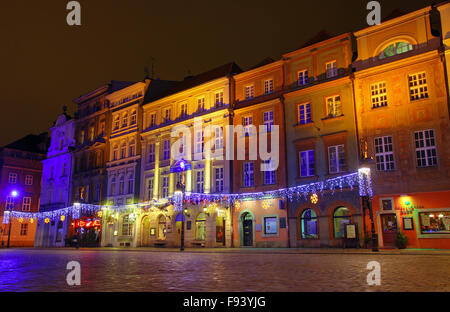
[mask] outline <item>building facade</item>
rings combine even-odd
[[[450,177],[448,168],[450,157],[450,141],[448,99],[444,60],[439,35],[431,18],[432,7],[422,9],[365,29],[355,32],[358,50],[358,57],[354,63],[355,70],[355,89],[359,136],[365,147],[368,159],[372,159],[372,172],[374,192],[373,204],[379,245],[383,247],[395,247],[395,238],[399,231],[408,237],[407,247],[424,248],[450,248]]]
[[[72,160],[71,149],[75,144],[75,120],[65,113],[59,115],[53,127],[49,129],[50,135],[50,145],[47,152],[47,157],[42,162],[42,166],[43,164],[39,212],[50,211],[67,207],[71,205],[71,194]],[[53,221],[46,223],[44,219],[36,220],[37,228],[34,245],[36,247],[64,247],[69,223],[68,219]]]
[[[47,149],[47,132],[39,135],[29,135],[6,146],[1,149],[0,163],[1,181],[0,193],[1,225],[1,246],[22,247],[30,247],[34,245],[34,241],[36,230],[36,220],[30,220],[9,218],[11,211],[31,212],[37,212],[39,209],[39,204],[41,188],[42,161],[45,157],[45,153]]]
[[[353,88],[351,74],[352,50],[351,35],[347,33],[333,38],[320,32],[317,36],[298,50],[282,55],[285,62],[287,91],[284,95],[284,110],[285,114],[288,186],[303,185],[337,177],[358,171],[359,165],[356,130],[356,117],[354,111]],[[344,186],[342,191],[317,194],[312,191],[307,197],[297,198],[289,203],[290,247],[334,247],[343,246],[346,224],[357,224],[357,238],[361,238],[363,229],[361,203],[358,191],[349,189]]]

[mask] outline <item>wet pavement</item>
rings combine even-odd
[[[173,251],[103,250],[82,249],[78,250],[66,249],[0,249],[0,291],[191,291],[313,291],[450,291],[450,254],[373,254],[368,252],[354,253],[308,253],[244,250],[225,252],[210,250],[206,252],[187,251],[183,253]],[[81,286],[69,286],[66,281],[66,276],[69,272],[66,267],[69,261],[78,261],[81,266]],[[366,267],[369,261],[378,261],[381,266],[381,286],[371,286],[367,284],[367,275],[369,271]]]

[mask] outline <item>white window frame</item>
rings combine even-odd
[[[204,191],[204,170],[197,170],[196,173],[196,191],[199,193],[203,193]]]
[[[223,127],[219,126],[216,126],[214,130],[214,140],[215,150],[218,150],[223,149]]]
[[[203,153],[204,149],[204,131],[202,130],[195,132],[195,153],[199,153],[197,154]]]
[[[27,197],[23,197],[22,210],[23,211],[31,211],[31,202],[32,198],[29,196],[25,196]]]
[[[339,94],[336,95],[328,96],[325,98],[326,103],[327,115],[326,117],[338,117],[343,115],[342,100],[341,95]],[[329,102],[330,98],[332,101],[332,111],[330,112]],[[335,100],[339,97],[339,101]],[[340,110],[340,114],[338,114],[339,112]],[[339,103],[339,105],[336,104]]]
[[[304,102],[306,103],[302,103],[298,104],[297,108],[298,110],[298,115],[297,120],[299,125],[308,124],[312,122],[312,116],[311,107],[311,103],[309,102]],[[303,107],[303,108],[304,115],[302,119],[301,108]],[[308,107],[309,109],[309,115],[308,112]]]
[[[162,181],[161,185],[162,189],[161,196],[163,198],[165,198],[169,196],[169,177],[168,175],[164,175],[163,177],[162,175]]]
[[[224,168],[222,167],[216,167],[215,170],[215,190],[217,193],[225,191],[224,190]]]
[[[331,78],[337,76],[337,60],[332,60],[325,63],[326,75],[327,78]],[[329,66],[330,65],[332,66]]]
[[[254,98],[254,85],[248,85],[244,87],[244,92],[246,101],[247,100],[249,100]]]
[[[388,105],[387,96],[387,91],[386,84],[385,80],[380,82],[374,83],[370,85],[370,89],[371,99],[372,108],[384,107]]]
[[[270,160],[264,160],[263,163],[267,165],[273,170],[269,170],[263,171],[264,183],[264,185],[274,185],[276,182],[276,171],[273,167],[274,162],[273,161],[269,159]]]
[[[274,121],[274,111],[272,110],[267,111],[263,112],[263,119],[265,127],[264,128],[266,132],[271,132],[273,127]]]
[[[437,154],[436,139],[434,129],[426,129],[428,130],[415,131],[414,136],[416,156],[416,166],[421,168],[424,167],[437,166]],[[423,153],[423,157],[419,157],[418,153]],[[422,138],[418,137],[421,133]],[[418,148],[418,142],[420,146]]]
[[[205,111],[205,106],[206,100],[205,102],[205,97],[201,96],[203,97],[198,97],[197,100],[197,112],[201,112]]]
[[[264,82],[264,93],[265,95],[273,93],[274,90],[273,85],[273,79],[266,79]]]
[[[383,136],[374,138],[375,153],[376,167],[378,171],[390,171],[395,170],[395,164],[393,146],[393,140],[392,136]]]
[[[17,177],[18,177],[17,173],[9,173],[8,179],[8,183],[11,184],[16,184],[17,182]]]
[[[298,86],[303,86],[308,84],[309,82],[309,78],[308,73],[309,75],[308,69],[302,69],[297,72],[297,82]]]
[[[254,185],[254,166],[253,162],[244,162],[243,165],[243,186],[246,187],[253,187]]]
[[[328,163],[329,173],[332,174],[344,172],[346,171],[346,167],[345,160],[346,162],[345,155],[345,148],[344,144],[340,144],[336,145],[330,146],[328,148]],[[333,159],[332,157],[333,153],[337,156],[334,158],[335,164],[335,169],[337,170],[332,170],[332,163]],[[342,169],[340,163],[341,158],[339,157],[343,154],[344,156],[344,164]],[[342,151],[342,153],[339,152]]]
[[[249,115],[247,116],[243,116],[242,119],[242,123],[244,131],[244,136],[249,136],[253,135],[252,130],[253,120],[253,116]]]
[[[223,106],[224,93],[222,89],[221,91],[219,91],[215,92],[215,107],[219,107]]]
[[[314,149],[311,149],[307,150],[303,150],[299,151],[299,173],[300,177],[310,177],[315,175],[315,166],[316,168],[315,159],[315,153]],[[302,161],[305,161],[306,169],[306,174],[302,173]],[[311,154],[312,151],[312,155]],[[312,160],[311,159],[312,156]],[[312,165],[311,164],[312,161]]]
[[[147,179],[147,200],[152,200],[153,198],[153,192],[154,182],[154,178],[152,177]]]
[[[424,99],[429,98],[428,88],[427,81],[426,73],[427,72],[424,71],[415,73],[408,75],[408,81],[410,97],[410,101],[412,101]]]

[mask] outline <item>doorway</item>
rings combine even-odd
[[[216,217],[216,245],[221,246],[225,246],[225,218],[223,217]]]
[[[382,214],[380,215],[381,219],[381,222],[383,239],[383,243],[384,247],[390,247],[394,248],[395,246],[395,239],[397,232],[397,219],[395,214]]]
[[[243,246],[253,246],[253,219],[251,214],[247,212],[243,214],[241,218],[242,218],[243,238]]]
[[[142,224],[141,229],[142,227],[141,234],[141,246],[144,247],[149,247],[150,245],[150,221],[149,217],[146,216],[142,221]]]

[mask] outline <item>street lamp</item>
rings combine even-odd
[[[379,252],[378,246],[378,242],[377,235],[375,232],[374,218],[373,214],[372,203],[370,188],[370,169],[365,167],[358,169],[360,183],[360,187],[364,188],[363,192],[361,193],[361,197],[363,209],[363,213],[367,208],[371,224],[371,228],[372,250],[374,252]]]
[[[12,203],[9,208],[9,226],[8,233],[7,248],[10,248],[10,242],[11,226],[12,224],[11,213],[13,209],[14,205],[15,199],[18,195],[18,192],[15,190],[14,189],[11,193],[12,198]]]
[[[174,197],[177,201],[176,204],[180,207],[175,207],[181,210],[181,228],[180,251],[184,251],[184,237],[185,231],[184,227],[185,219],[185,214],[183,204],[184,195],[185,191],[185,177],[183,173],[187,170],[190,170],[190,164],[183,159],[181,159],[173,164],[170,170],[171,173],[180,172],[182,173],[181,177],[181,181],[177,181],[176,189],[174,193]]]

